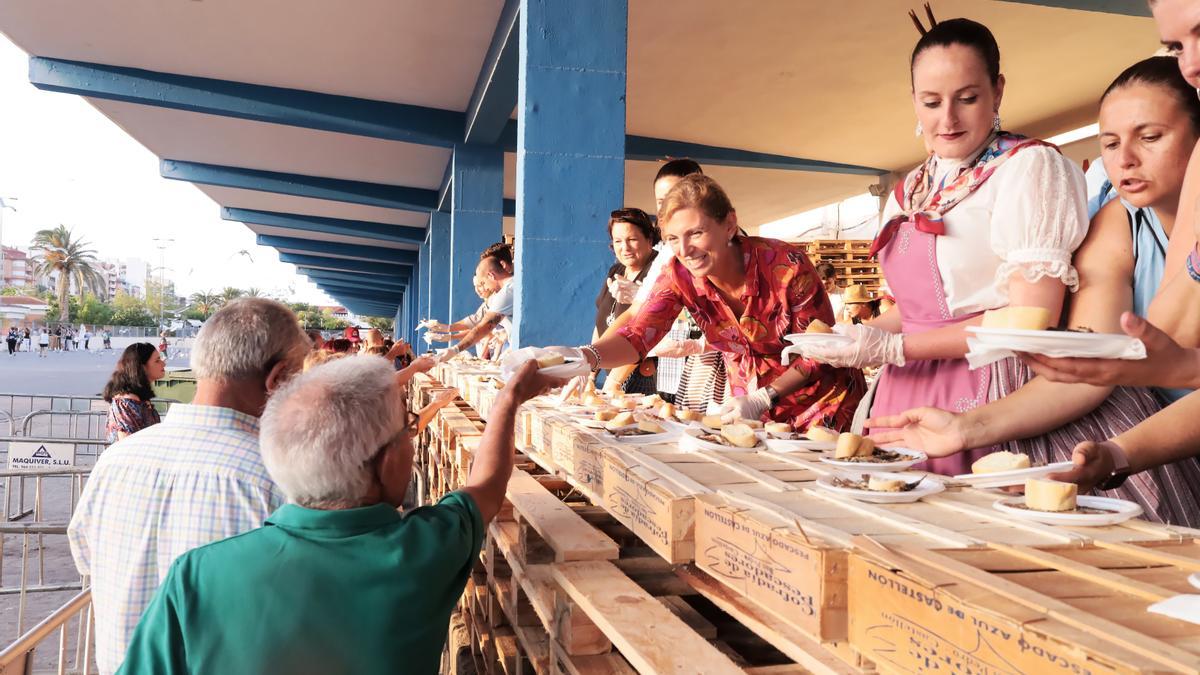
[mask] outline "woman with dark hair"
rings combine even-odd
[[[605,282],[596,300],[594,341],[608,329],[609,325],[631,305],[657,254],[654,247],[660,240],[658,229],[648,214],[638,208],[624,208],[612,212],[607,226],[612,249],[617,261],[608,271]],[[636,369],[624,384],[623,391],[630,393],[654,394],[658,391],[656,374],[657,360],[651,357],[638,362]]]
[[[327,341],[325,344],[324,349],[335,353],[352,353],[355,351],[354,344],[350,339],[344,338],[337,338]]]
[[[150,343],[141,342],[132,344],[125,349],[103,392],[103,397],[110,405],[106,429],[108,443],[118,441],[146,427],[159,423],[161,418],[151,402],[155,394],[150,383],[163,377],[167,367],[160,352]]]
[[[1163,276],[1168,239],[1175,240],[1177,211],[1189,154],[1200,137],[1200,101],[1181,73],[1174,57],[1152,57],[1131,66],[1119,75],[1102,96],[1098,118],[1101,159],[1119,198],[1100,208],[1073,262],[1080,273],[1080,289],[1072,296],[1069,325],[1084,325],[1101,332],[1120,333],[1120,315],[1128,311],[1145,318]],[[1103,386],[1057,383],[1039,376],[1008,396],[962,414],[934,408],[919,408],[873,422],[896,429],[879,436],[879,440],[899,441],[941,457],[974,446],[1004,443],[1006,448],[1029,453],[1038,464],[1069,461],[1076,441],[1107,437],[1113,430],[1086,424],[1093,415],[1112,417],[1118,403],[1146,392]],[[1113,490],[1105,495],[1138,501],[1151,519],[1192,527],[1200,526],[1200,465],[1193,456],[1119,480],[1099,480],[1099,488]],[[1161,389],[1155,391],[1166,404],[1187,395],[1191,390]],[[1097,481],[1081,481],[1085,491]],[[1109,443],[1105,449],[1121,450]]]

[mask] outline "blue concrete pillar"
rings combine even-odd
[[[433,212],[430,217],[429,268],[426,282],[429,288],[430,317],[446,323],[454,322],[466,314],[451,314],[452,280],[452,214],[441,212]],[[468,273],[468,284],[473,276],[475,262],[471,262]],[[459,216],[464,222],[463,227],[466,228],[465,220],[470,220],[465,213]],[[463,240],[470,240],[465,231],[461,234]],[[475,251],[473,258],[477,262],[479,252]]]
[[[406,321],[406,339],[410,345],[415,345],[416,333],[415,327],[418,320],[419,291],[416,285],[412,285],[406,290],[403,303],[407,314]]]
[[[418,259],[419,265],[412,275],[409,287],[417,289],[418,293],[418,320],[429,318],[429,299],[427,282],[429,266],[429,234],[427,230],[425,240],[418,249]]]
[[[516,171],[516,219],[515,242],[517,289],[513,340],[515,345],[574,345],[589,341],[593,323],[594,302],[612,258],[605,226],[609,213],[623,204],[627,28],[628,0],[521,0]]]
[[[391,320],[395,322],[395,330],[391,330],[396,340],[408,340],[408,336],[404,332],[404,309],[403,304],[396,305],[396,316]]]
[[[480,255],[488,246],[501,240],[503,235],[503,151],[498,146],[456,145],[453,152],[452,199],[449,263],[449,320],[456,320],[470,314],[478,307],[479,299],[474,289],[473,279]],[[436,248],[432,253],[432,261],[436,265],[440,257]]]

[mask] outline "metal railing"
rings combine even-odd
[[[109,405],[101,396],[30,394],[7,392],[0,392],[0,414],[7,413],[7,417],[13,420],[21,419],[33,412],[54,411],[99,412],[107,413]],[[155,397],[153,401],[160,412],[165,412],[170,405],[180,401],[170,398]]]
[[[108,415],[107,411],[45,410],[32,411],[24,417],[20,426],[21,434],[25,436],[37,436],[46,438],[87,439],[104,442],[107,434],[106,430]]]
[[[90,674],[93,651],[93,621],[90,589],[84,589],[79,593],[0,652],[0,674],[11,673],[25,675],[32,672],[36,650],[57,632],[58,640],[54,671],[60,675],[68,673],[79,673],[86,675]],[[74,645],[71,642],[71,623],[76,620]]]
[[[42,469],[0,470],[0,478],[4,478],[4,520],[10,522],[33,515],[35,521],[42,521],[43,485],[45,479],[66,477],[71,479],[70,509],[65,518],[69,520],[79,496],[85,478],[91,471],[91,466]],[[76,456],[94,460],[107,444],[88,440],[76,441],[67,439],[15,436],[0,437],[0,444],[4,449],[3,454],[7,454],[9,442],[22,442],[68,444],[76,446]],[[27,507],[28,483],[32,479],[34,486],[31,506]],[[15,512],[13,506],[14,500],[18,503]]]
[[[56,514],[63,521],[69,521],[77,504],[87,476],[90,475],[91,467],[64,467],[55,469],[0,470],[0,478],[4,479],[4,498],[5,520],[11,522],[33,515],[33,522],[45,522],[44,501],[44,482],[48,479],[69,479],[70,483],[69,499],[66,512],[60,515]],[[27,480],[32,480],[34,485],[31,507],[26,508]],[[14,490],[16,493],[17,511],[13,511]],[[17,490],[12,489],[15,481]]]

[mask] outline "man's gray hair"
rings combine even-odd
[[[229,302],[207,320],[200,331],[192,350],[191,365],[197,379],[226,380],[265,376],[271,367],[280,362],[294,360],[298,363],[311,348],[311,343],[301,328],[295,314],[280,302],[262,298],[243,298]]]
[[[264,464],[272,477],[291,502],[304,506],[337,503],[353,505],[362,501],[373,483],[375,474],[371,459],[403,429],[403,395],[395,380],[394,367],[387,361],[376,357],[356,356],[322,364],[291,380],[271,397],[261,419],[260,445]]]

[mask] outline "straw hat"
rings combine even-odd
[[[847,286],[843,294],[843,304],[862,303],[868,303],[874,301],[870,293],[864,285],[858,284]]]

